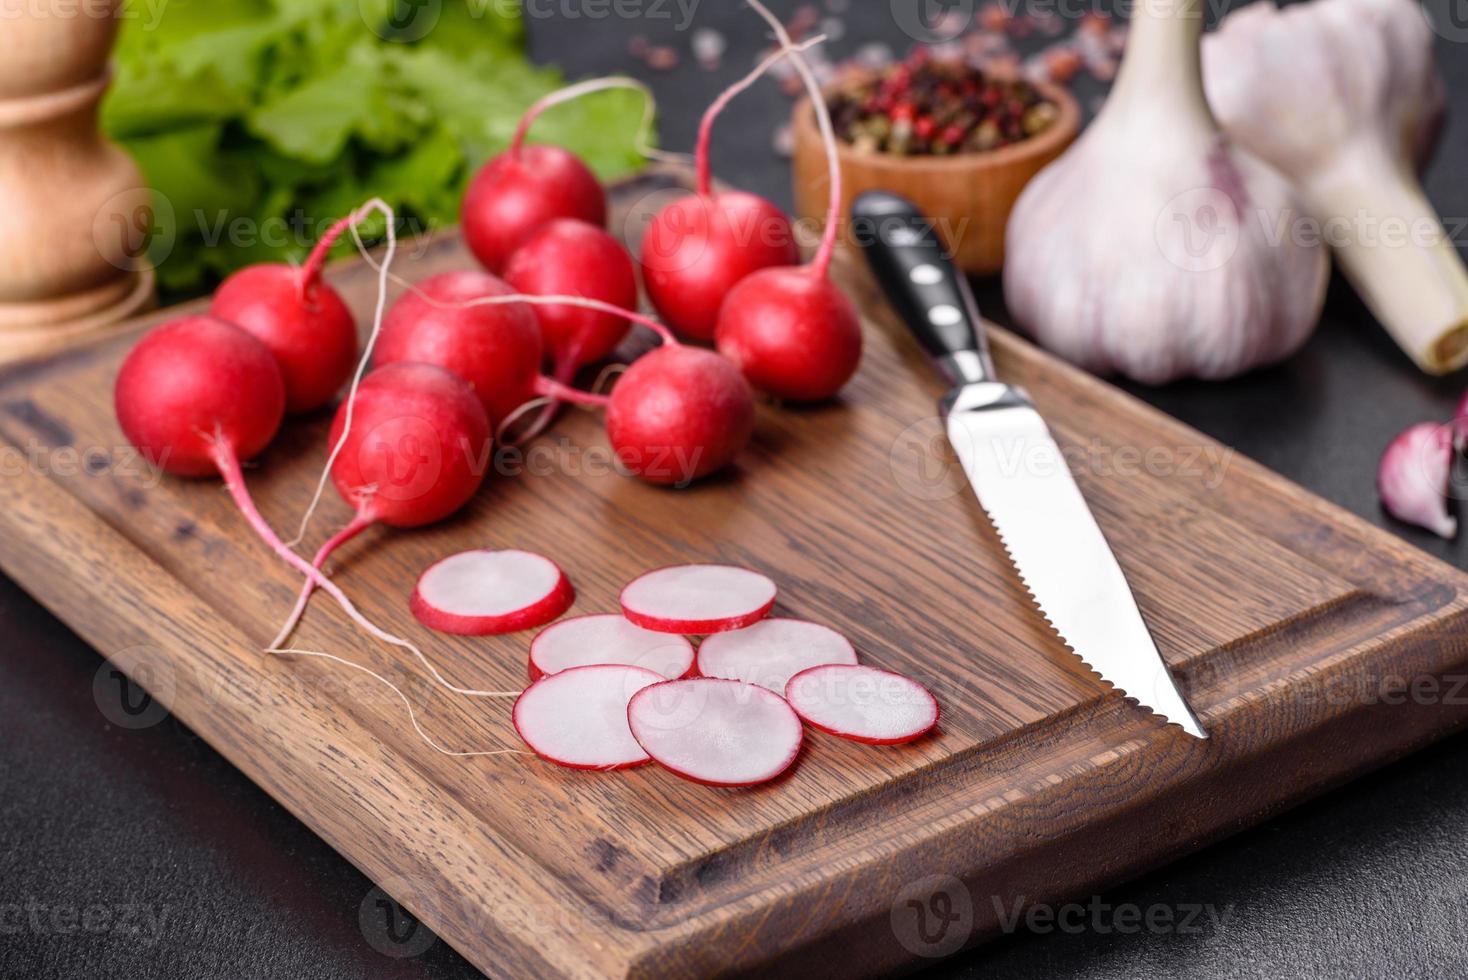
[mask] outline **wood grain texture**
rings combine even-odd
[[[131,459],[110,412],[112,380],[129,340],[114,340],[0,377],[2,567],[123,669],[137,671],[172,711],[486,972],[496,976],[691,976],[775,969],[785,974],[870,975],[952,947],[950,935],[923,944],[912,919],[937,890],[962,888],[973,914],[958,926],[975,942],[999,928],[997,908],[1082,895],[1170,859],[1463,725],[1468,697],[1396,696],[1402,682],[1463,674],[1468,652],[1466,577],[1004,332],[993,339],[1000,372],[1028,388],[1068,452],[1163,652],[1212,738],[1198,743],[1118,697],[1071,656],[1034,611],[943,444],[933,411],[940,386],[849,255],[837,271],[869,314],[864,368],[838,405],[761,412],[756,442],[733,473],[680,492],[649,487],[614,474],[596,415],[571,411],[519,466],[508,458],[461,517],[415,533],[374,529],[343,549],[329,570],[372,618],[419,643],[453,682],[510,691],[525,686],[527,635],[472,640],[427,634],[410,617],[405,597],[429,562],[465,547],[527,547],[556,557],[578,586],[576,613],[615,611],[618,587],[644,569],[679,561],[725,561],[765,570],[782,586],[777,611],[845,630],[867,662],[924,679],[944,708],[940,733],[910,746],[874,749],[811,732],[797,769],[772,785],[736,792],[693,785],[653,767],[612,774],[571,773],[522,755],[462,760],[440,757],[413,736],[401,701],[369,679],[324,662],[272,659],[259,652],[291,605],[298,580],[248,535],[217,481],[159,480]],[[331,604],[318,598],[295,642],[349,657],[405,685],[429,733],[452,748],[518,748],[505,702],[456,699],[427,684],[408,656],[359,636]],[[324,457],[327,417],[293,421],[248,474],[267,520],[293,529]],[[635,235],[643,209],[677,189],[677,177],[655,173],[619,186],[613,229]],[[449,236],[408,250],[400,271],[413,278],[470,263]],[[371,270],[348,263],[331,274],[362,315],[374,300]],[[348,515],[331,493],[304,547],[313,547]]]

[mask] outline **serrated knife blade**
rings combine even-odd
[[[947,436],[973,489],[996,530],[1019,577],[1039,609],[1076,656],[1125,695],[1200,739],[1208,736],[1181,695],[1146,626],[1128,582],[1044,420],[1023,391],[995,379],[973,297],[927,220],[906,200],[884,192],[870,192],[853,203],[854,231],[893,305],[953,385],[941,404]]]

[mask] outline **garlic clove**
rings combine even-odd
[[[1433,60],[1433,34],[1417,0],[1314,0],[1278,9],[1271,0],[1261,0],[1227,16],[1203,44],[1203,70],[1208,100],[1225,133],[1294,180],[1313,222],[1299,230],[1331,245],[1342,271],[1383,326],[1424,371],[1442,374],[1468,363],[1468,271],[1416,177],[1435,142],[1443,114],[1443,85]]]
[[[1468,450],[1468,391],[1466,391],[1455,409],[1453,424],[1455,432],[1455,440],[1457,447],[1461,450]]]
[[[1427,422],[1414,425],[1397,436],[1386,449],[1380,461],[1377,484],[1379,496],[1386,511],[1399,520],[1425,528],[1446,539],[1456,536],[1457,519],[1448,512],[1448,497],[1454,453],[1453,426]]]

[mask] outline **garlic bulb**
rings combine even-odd
[[[1347,277],[1396,342],[1427,372],[1444,373],[1468,363],[1468,272],[1413,173],[1435,139],[1442,108],[1442,87],[1432,57],[1432,32],[1417,0],[1320,0],[1279,9],[1269,0],[1262,0],[1226,17],[1203,46],[1207,97],[1229,137],[1283,171],[1292,180]]]
[[[1007,303],[1016,323],[1049,349],[1097,373],[1118,372],[1143,382],[1162,383],[1184,377],[1223,378],[1288,357],[1305,342],[1317,322],[1328,274],[1324,248],[1282,233],[1299,214],[1297,202],[1284,179],[1264,163],[1228,143],[1204,103],[1200,64],[1201,0],[1137,0],[1127,50],[1114,90],[1096,120],[1072,147],[1031,181],[1013,209],[1007,231],[1004,285]]]

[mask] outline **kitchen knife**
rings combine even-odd
[[[905,199],[885,192],[868,192],[855,201],[852,212],[853,230],[890,301],[952,387],[939,404],[946,432],[973,489],[999,535],[1020,578],[1047,619],[1080,659],[1123,693],[1199,738],[1208,737],[1178,690],[1142,618],[1129,585],[1045,423],[1024,391],[1001,382],[995,375],[977,308],[966,280],[956,270],[930,223]]]

